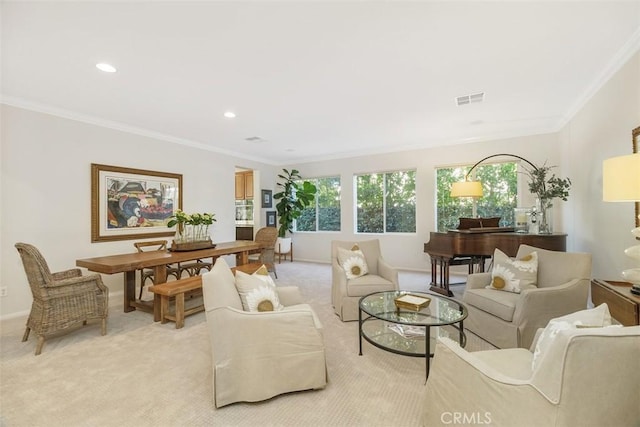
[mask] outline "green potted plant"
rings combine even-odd
[[[276,251],[281,254],[285,254],[290,252],[291,244],[291,239],[286,237],[287,231],[292,234],[294,221],[301,215],[302,211],[314,201],[315,196],[317,189],[311,182],[302,180],[298,170],[294,169],[290,171],[283,169],[283,173],[277,176],[282,180],[276,184],[281,190],[273,195],[274,200],[277,200],[276,208],[279,219],[278,238],[276,245]]]
[[[568,199],[571,182],[570,178],[560,178],[551,172],[552,166],[547,166],[545,162],[543,166],[532,169],[526,169],[526,172],[529,177],[529,188],[530,192],[536,195],[536,213],[541,215],[538,226],[540,234],[548,234],[552,233],[550,220],[551,216],[550,210],[553,198],[559,198],[564,201]]]
[[[211,246],[211,239],[209,233],[209,226],[217,221],[214,214],[208,213],[198,213],[188,214],[179,209],[170,218],[166,226],[170,228],[176,225],[176,235],[173,241],[175,245],[183,245],[190,244],[190,247],[197,248]]]

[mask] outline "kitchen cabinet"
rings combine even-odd
[[[251,171],[247,172],[237,172],[235,175],[235,199],[238,200],[253,199],[254,196],[253,173],[254,172]]]

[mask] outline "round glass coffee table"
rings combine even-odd
[[[426,363],[426,377],[428,377],[430,365],[430,358],[434,356],[430,349],[435,348],[435,341],[438,336],[445,336],[449,337],[451,332],[458,337],[458,341],[463,348],[466,344],[466,336],[464,332],[463,321],[468,315],[466,307],[454,299],[431,293],[402,291],[387,291],[369,294],[361,298],[359,304],[359,355],[362,355],[362,339],[381,349],[399,354],[416,357],[425,357]],[[400,304],[400,309],[396,304],[396,298],[405,300],[405,304]],[[428,305],[423,307],[425,299],[430,299]]]

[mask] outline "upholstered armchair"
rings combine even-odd
[[[283,393],[324,388],[327,382],[326,364],[322,325],[310,306],[303,303],[297,287],[274,287],[277,298],[270,294],[270,285],[260,286],[241,297],[240,290],[258,280],[238,270],[235,277],[223,257],[219,257],[211,271],[202,275],[204,304],[212,351],[213,373],[213,393],[214,403],[217,408],[239,401],[251,402],[262,401]],[[246,311],[243,306],[248,303],[257,307],[257,311]],[[259,298],[267,298],[259,302]]]
[[[532,351],[521,348],[468,352],[448,338],[439,338],[425,389],[422,425],[429,427],[454,424],[533,427],[546,426],[567,427],[634,426],[640,424],[640,359],[637,354],[640,347],[640,326],[598,328],[568,329],[559,331],[534,369]]]
[[[49,268],[44,258],[36,247],[23,243],[18,243],[14,245],[19,252],[33,297],[32,307],[27,321],[26,328],[22,341],[28,341],[31,329],[37,334],[38,338],[35,355],[41,354],[45,339],[51,335],[69,331],[73,327],[80,324],[86,325],[89,320],[101,320],[101,334],[105,336],[108,313],[108,289],[103,283],[99,274],[82,275],[81,270],[76,268],[52,273]]]
[[[379,239],[372,240],[355,242],[351,241],[332,241],[331,259],[332,263],[332,303],[335,312],[342,321],[353,321],[358,319],[358,305],[361,297],[375,292],[399,290],[398,271],[387,263],[381,255]],[[348,274],[341,262],[341,252],[348,251],[355,251],[360,251],[364,256],[367,272],[361,276],[348,278]]]
[[[469,275],[463,297],[463,301],[467,307],[469,315],[464,323],[465,328],[499,348],[521,347],[528,348],[531,344],[537,329],[545,326],[550,319],[586,308],[591,276],[591,255],[586,253],[575,253],[552,251],[521,244],[515,259],[522,259],[533,252],[537,252],[538,265],[537,270],[537,287],[524,289],[519,293],[486,288],[491,282],[491,272],[478,273]]]

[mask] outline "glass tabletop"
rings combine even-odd
[[[439,295],[429,293],[409,291],[386,291],[370,294],[361,298],[360,303],[360,309],[368,315],[385,321],[403,325],[424,326],[442,326],[460,322],[467,317],[467,310],[464,305],[453,299]],[[404,295],[413,295],[424,298],[429,298],[430,302],[427,306],[416,311],[405,308],[397,308],[395,299]]]

